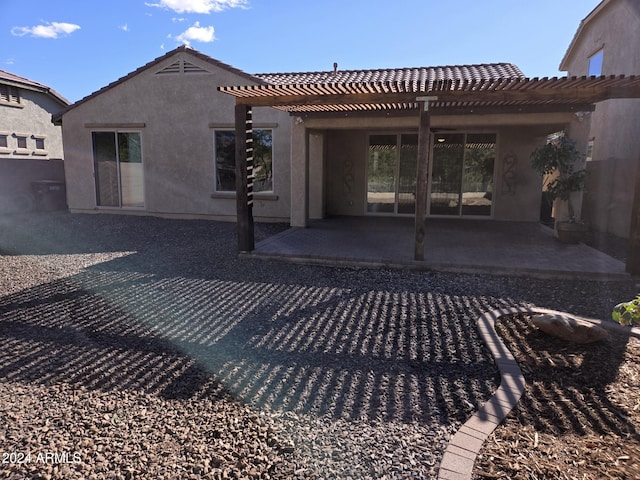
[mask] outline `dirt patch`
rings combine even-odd
[[[476,479],[635,479],[640,478],[640,340],[623,334],[613,333],[608,340],[589,345],[575,345],[550,337],[534,327],[528,316],[507,317],[496,323],[496,329],[515,357],[526,379],[526,388],[522,399],[501,425],[487,440],[476,462],[474,473]]]

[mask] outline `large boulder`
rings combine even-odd
[[[574,343],[583,344],[593,343],[608,338],[608,332],[601,327],[591,322],[568,315],[564,314],[546,314],[532,317],[532,321],[535,326],[544,332],[548,334]]]

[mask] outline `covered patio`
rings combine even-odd
[[[570,246],[560,244],[535,222],[499,221],[488,219],[480,222],[431,217],[426,210],[429,185],[430,137],[434,124],[458,127],[470,124],[500,124],[515,115],[520,116],[520,126],[534,125],[543,115],[548,125],[568,125],[570,115],[593,111],[597,102],[615,98],[640,98],[640,78],[620,76],[603,77],[456,79],[406,78],[402,81],[366,80],[353,81],[290,77],[275,78],[263,84],[219,87],[220,91],[236,96],[235,116],[238,246],[239,252],[252,252],[256,255],[275,255],[306,261],[333,261],[471,271],[509,271],[524,274],[606,276],[625,274],[625,265],[584,245]],[[417,127],[417,157],[415,175],[415,211],[411,221],[404,218],[359,218],[314,220],[310,210],[315,207],[311,183],[319,163],[313,149],[322,150],[322,142],[315,145],[312,136],[317,129],[338,128],[344,120],[365,117],[383,120],[413,117]],[[291,171],[291,225],[299,228],[280,235],[256,247],[253,230],[251,111],[253,106],[266,106],[286,110],[296,119],[293,131]],[[627,270],[635,275],[640,254],[640,227],[635,222],[631,232]]]
[[[458,219],[427,219],[426,226],[424,261],[417,261],[413,258],[414,226],[413,219],[393,217],[337,217],[311,221],[307,228],[292,228],[260,242],[250,256],[299,263],[357,267],[379,267],[489,274],[524,275],[545,278],[578,278],[604,280],[616,280],[629,279],[624,263],[584,244],[570,245],[561,243],[554,237],[551,229],[541,224],[521,222],[482,221]]]

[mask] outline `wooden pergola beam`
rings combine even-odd
[[[420,97],[417,99],[423,107],[420,110],[416,175],[416,193],[415,216],[415,235],[414,258],[417,261],[424,261],[424,240],[426,232],[426,211],[428,184],[429,158],[430,142],[430,117],[429,106],[430,102],[438,99],[438,97]]]
[[[250,106],[244,105],[235,105],[235,153],[236,163],[235,167],[236,185],[238,252],[251,252],[255,247],[254,222],[252,209],[253,205],[253,166],[252,111]]]
[[[537,102],[553,104],[553,103],[566,104],[574,103],[581,104],[588,104],[612,98],[620,98],[612,92],[603,91],[586,91],[578,90],[568,92],[556,89],[537,89],[522,91],[492,91],[484,92],[450,91],[446,92],[434,91],[427,93],[439,96],[439,102],[446,103],[496,103],[533,104]],[[347,104],[356,105],[383,104],[411,104],[415,102],[416,93],[356,93],[352,94],[304,95],[288,95],[237,97],[237,104],[256,106],[285,107],[296,107],[318,105],[343,105]],[[635,91],[630,90],[628,95],[622,98],[640,98],[640,94],[632,97]]]

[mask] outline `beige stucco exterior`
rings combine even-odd
[[[235,193],[216,192],[214,149],[214,130],[234,128],[234,98],[217,91],[218,86],[248,82],[247,77],[230,68],[210,62],[186,49],[180,49],[173,54],[154,62],[75,105],[62,116],[63,137],[66,155],[66,176],[68,205],[72,212],[88,212],[129,213],[164,216],[197,217],[234,220],[236,213]],[[97,207],[93,156],[92,131],[138,131],[141,136],[144,185],[144,208],[126,208]],[[254,108],[253,113],[253,127],[273,129],[273,192],[255,193],[254,214],[257,219],[288,220],[290,208],[290,116],[273,108]]]
[[[214,130],[233,129],[235,121],[235,97],[217,91],[218,86],[252,84],[258,79],[187,48],[178,48],[73,105],[60,116],[65,149],[68,205],[72,212],[101,212],[236,220],[237,211],[235,193],[217,193],[214,154]],[[376,133],[418,133],[419,116],[417,111],[349,115],[339,114],[293,116],[271,107],[255,107],[253,111],[253,127],[273,129],[273,192],[254,194],[253,214],[256,220],[287,220],[292,226],[305,227],[310,220],[332,215],[367,216],[368,135]],[[529,157],[535,146],[543,142],[547,134],[563,129],[576,120],[574,113],[522,113],[480,114],[471,112],[457,115],[432,114],[431,127],[451,132],[496,134],[497,144],[491,191],[491,214],[476,218],[535,222],[540,219],[541,179],[529,166]],[[97,200],[92,133],[103,131],[140,132],[143,165],[126,165],[128,177],[143,177],[142,207],[117,208],[97,206]]]
[[[588,141],[592,143],[592,160],[587,163],[587,181],[584,196],[582,217],[596,229],[623,237],[629,236],[635,176],[640,164],[640,99],[621,99],[597,103],[595,111],[582,121],[582,125],[575,128],[575,135],[587,150]],[[561,64],[561,68],[571,76],[580,76],[589,74],[589,59],[595,53],[602,49],[602,75],[640,75],[640,3],[635,0],[605,0],[582,22]]]
[[[0,147],[0,158],[11,159],[59,160],[63,159],[63,149],[61,128],[52,124],[50,116],[67,106],[58,100],[44,93],[24,88],[17,87],[20,92],[20,104],[13,104],[0,102],[0,132],[8,137],[7,147]],[[19,135],[27,137],[27,149],[18,149],[16,137]],[[41,152],[36,147],[36,138],[43,138],[45,147]]]

